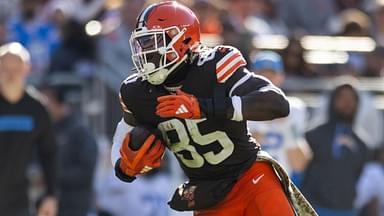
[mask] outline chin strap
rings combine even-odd
[[[188,58],[188,55],[184,55],[179,62],[175,63],[172,67],[168,69],[164,68],[157,71],[152,74],[149,75],[147,80],[150,84],[155,85],[159,85],[163,83],[171,72],[172,72],[182,63]]]

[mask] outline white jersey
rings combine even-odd
[[[290,173],[292,168],[289,165],[287,157],[287,150],[297,147],[299,144],[300,138],[302,140],[306,125],[306,107],[303,101],[300,99],[292,97],[287,97],[290,104],[290,113],[288,117],[274,120],[270,121],[248,121],[248,130],[252,135],[261,145],[263,150],[267,151],[271,155],[280,162],[283,167]]]
[[[377,198],[379,203],[379,215],[384,216],[384,165],[377,163],[368,163],[364,168],[357,185],[357,195],[355,201],[355,208],[359,209],[363,208],[366,204],[374,198]]]
[[[114,175],[110,175],[109,181],[105,181],[103,191],[99,191],[98,202],[99,207],[107,211],[116,216],[136,215],[145,216],[170,216],[170,209],[167,203],[171,194],[172,189],[169,183],[172,177],[162,174],[151,177],[140,177],[132,183],[128,184],[117,179]]]

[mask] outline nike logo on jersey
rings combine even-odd
[[[264,174],[260,175],[259,177],[255,178],[252,179],[252,183],[255,184],[257,184],[261,179],[264,175]]]
[[[189,112],[187,108],[186,108],[184,104],[181,104],[177,111],[176,110],[176,114],[188,113]]]

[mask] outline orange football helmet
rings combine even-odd
[[[154,85],[158,85],[164,82],[170,73],[176,69],[179,65],[187,59],[188,53],[200,44],[200,24],[195,14],[189,8],[174,1],[169,1],[150,5],[145,8],[138,17],[136,29],[132,33],[130,40],[132,55],[132,59],[139,75],[143,79]]]

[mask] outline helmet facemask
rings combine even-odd
[[[132,53],[132,59],[135,66],[140,77],[145,80],[154,85],[159,85],[163,83],[171,72],[175,70],[177,66],[181,64],[187,57],[186,55],[180,57],[179,53],[175,49],[173,45],[181,39],[185,32],[185,29],[181,30],[175,26],[174,26],[163,29],[156,29],[148,30],[145,28],[136,29],[131,35],[130,42]]]

